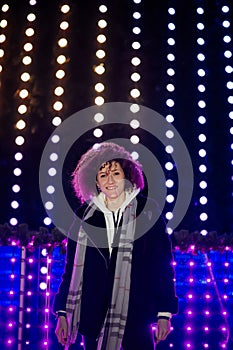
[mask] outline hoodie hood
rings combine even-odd
[[[106,206],[105,201],[106,197],[104,193],[102,191],[98,196],[94,196],[93,198],[93,202],[104,214],[108,213],[112,213]],[[131,201],[134,197],[135,198],[140,191],[140,189],[138,189],[134,188],[134,189],[125,191],[125,200],[121,206],[117,210],[117,211],[120,209],[122,213],[126,207]]]
[[[108,244],[110,255],[112,251],[112,245],[114,238],[115,233],[117,230],[124,211],[127,206],[137,195],[140,191],[140,189],[133,188],[132,190],[126,190],[125,193],[125,200],[121,206],[114,212],[110,211],[106,206],[105,201],[106,195],[102,192],[97,196],[94,197],[92,201],[96,205],[99,210],[103,212],[106,224],[107,236],[108,240]]]

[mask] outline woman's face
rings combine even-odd
[[[104,164],[103,165],[100,169],[97,174],[97,184],[102,192],[109,198],[107,199],[116,199],[124,192],[125,182],[125,177],[124,172],[121,166],[118,162],[112,161],[114,162],[108,162]]]

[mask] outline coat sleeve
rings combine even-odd
[[[70,283],[72,275],[73,266],[77,243],[71,239],[68,239],[66,255],[66,260],[64,272],[62,276],[62,280],[59,287],[58,291],[55,295],[53,305],[53,312],[55,313],[60,310],[66,311],[66,302],[69,290]]]
[[[68,238],[67,246],[66,251],[66,259],[65,263],[64,272],[62,276],[60,285],[58,289],[58,291],[55,295],[52,309],[54,314],[58,311],[60,310],[65,311],[66,309],[66,303],[72,276],[73,267],[76,250],[77,243],[74,239]],[[76,215],[81,219],[82,219],[84,214],[87,207],[87,205],[82,205],[78,207],[76,211]]]
[[[171,241],[166,231],[165,222],[161,216],[156,223],[150,231],[149,236],[148,249],[150,250],[151,262],[153,277],[153,291],[156,302],[158,312],[169,312],[172,314],[176,314],[178,311],[178,299],[176,295],[175,286],[175,273],[173,263],[173,258]]]

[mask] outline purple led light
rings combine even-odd
[[[48,342],[46,341],[44,341],[44,345],[47,346],[48,344]]]
[[[191,299],[193,298],[193,295],[192,294],[188,294],[188,298]]]
[[[13,312],[13,307],[9,307],[8,311],[9,309],[9,312]]]
[[[189,309],[187,313],[189,314],[187,315],[192,315],[192,311],[190,310]]]
[[[205,326],[204,329],[205,331],[209,331],[209,327],[207,326]]]
[[[46,323],[44,326],[45,329],[48,329],[48,325]]]
[[[33,263],[34,260],[31,258],[30,257],[28,261],[30,264]]]
[[[11,290],[9,293],[10,295],[14,295],[14,291]]]
[[[14,279],[15,277],[14,273],[13,275],[12,273],[10,276],[11,279]]]
[[[26,310],[27,312],[31,312],[31,308],[28,307]]]
[[[206,316],[209,316],[210,314],[209,310],[206,310],[205,313]]]
[[[224,278],[224,283],[228,283],[229,282],[228,278]]]
[[[192,279],[191,277],[189,280],[190,283],[193,283],[194,281],[193,277]]]
[[[223,296],[224,299],[228,299],[228,297],[226,294],[224,295]]]
[[[13,264],[16,260],[15,258],[14,258],[12,258],[10,259]]]
[[[210,295],[208,294],[206,294],[205,297],[206,299],[210,299]]]
[[[28,296],[31,296],[32,294],[31,290],[30,292],[29,290],[27,293]]]
[[[227,262],[225,262],[224,265],[225,267],[229,267],[229,263]]]
[[[192,261],[190,261],[189,264],[190,266],[194,266],[194,262]]]
[[[212,264],[213,263],[209,262],[208,261],[207,266],[212,266]]]
[[[206,342],[204,345],[204,348],[208,348],[209,346]]]
[[[30,324],[26,324],[26,328],[29,329],[30,328]]]
[[[187,331],[192,331],[192,329],[189,325],[187,328]]]

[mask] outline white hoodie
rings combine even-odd
[[[97,196],[93,197],[93,203],[103,212],[105,219],[107,232],[108,244],[110,254],[111,256],[112,249],[112,245],[114,237],[114,233],[115,233],[118,227],[123,213],[126,207],[132,200],[132,199],[136,197],[140,190],[141,189],[135,189],[131,190],[126,190],[125,193],[125,200],[121,206],[117,210],[113,212],[106,207],[105,201],[106,195],[102,192]]]

